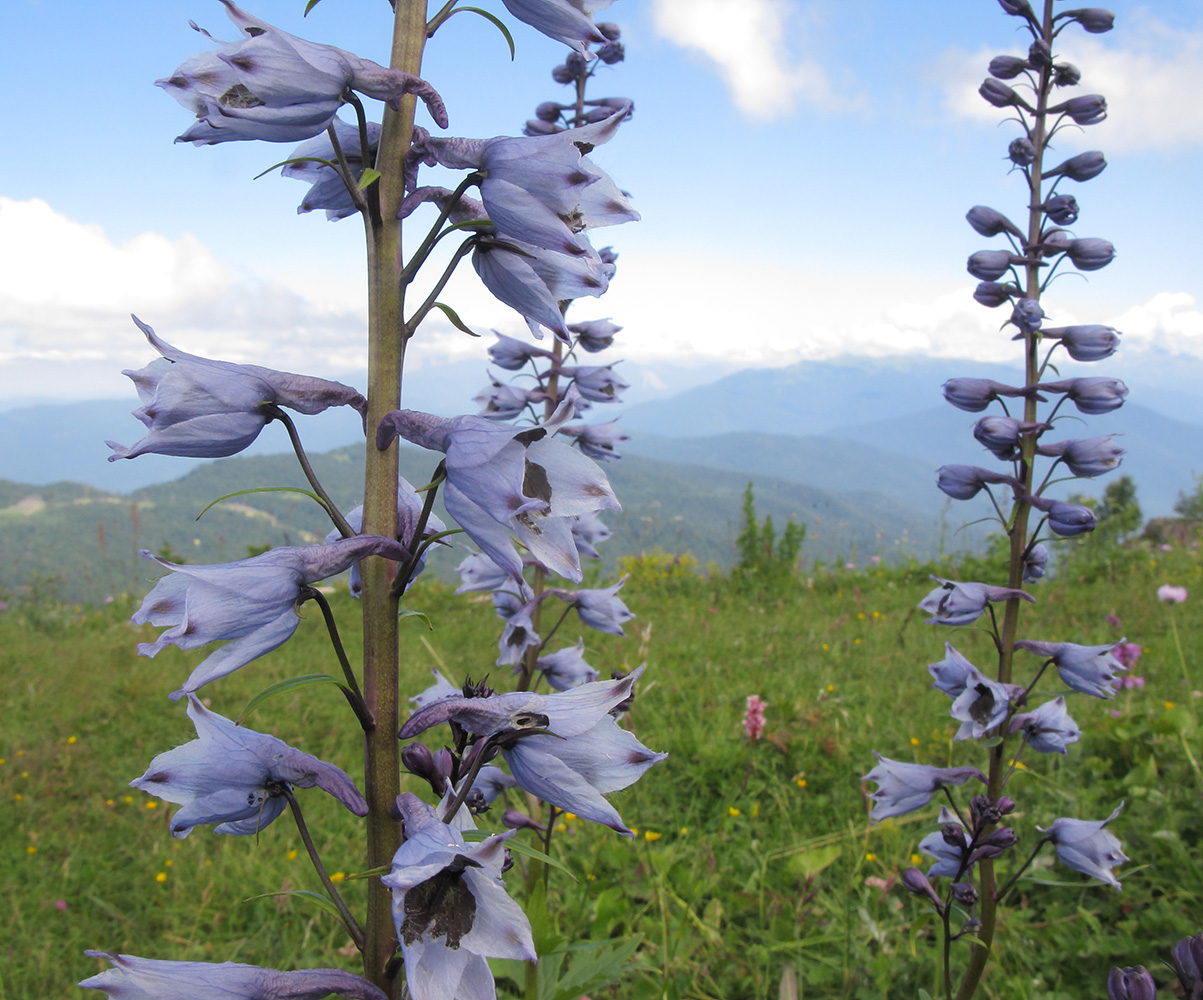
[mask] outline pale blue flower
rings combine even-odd
[[[570,324],[567,329],[577,337],[575,346],[590,353],[597,353],[612,346],[614,336],[624,328],[607,319],[602,319]]]
[[[348,775],[338,767],[287,745],[275,737],[249,730],[204,707],[194,695],[188,695],[188,712],[199,738],[156,756],[143,775],[129,784],[156,797],[182,806],[171,817],[170,830],[173,837],[186,838],[194,826],[215,824],[216,834],[256,834],[276,819],[286,807],[283,785],[323,788],[357,816],[367,815],[368,806]]]
[[[616,635],[625,635],[621,625],[635,617],[622,600],[617,597],[617,593],[624,585],[627,579],[625,575],[617,582],[609,588],[579,590],[575,591],[555,590],[556,595],[576,609],[582,623],[601,632]]]
[[[872,751],[879,762],[862,780],[877,782],[878,788],[867,796],[874,804],[869,818],[872,823],[910,812],[925,806],[940,788],[963,784],[973,777],[985,784],[987,778],[979,769],[972,767],[941,768],[892,760]]]
[[[1022,729],[1028,745],[1039,752],[1068,754],[1067,744],[1079,741],[1081,733],[1073,719],[1067,714],[1064,696],[1060,696],[1045,702],[1033,711],[1017,715],[1012,719],[1009,732],[1014,733]]]
[[[349,88],[399,108],[402,96],[413,93],[423,100],[435,121],[445,128],[448,122],[442,101],[430,85],[412,74],[378,65],[340,49],[300,39],[246,13],[229,0],[223,0],[230,18],[245,36],[237,42],[218,42],[219,51],[203,53],[182,63],[171,76],[155,82],[198,118],[198,122],[176,140],[202,144],[251,139],[294,143],[320,134],[333,120]],[[207,31],[195,29],[211,39]]]
[[[399,435],[422,447],[445,452],[446,482],[444,497],[447,510],[490,559],[521,584],[522,564],[509,534],[513,532],[539,561],[555,573],[575,581],[581,580],[579,559],[571,531],[571,518],[603,509],[621,509],[605,475],[596,464],[554,436],[572,414],[574,402],[567,399],[544,423],[532,428],[503,427],[476,416],[444,418],[408,410],[394,411],[383,418],[377,433],[377,445],[383,450]]]
[[[343,176],[335,168],[317,160],[336,161],[337,157],[329,135],[324,132],[293,149],[289,155],[290,161],[281,168],[281,176],[307,183],[311,186],[297,209],[298,214],[324,210],[328,221],[337,221],[355,214],[357,209]],[[353,177],[357,180],[362,176],[364,164],[359,129],[335,117],[332,123],[342,151]],[[366,127],[368,139],[368,156],[373,157],[377,148],[382,127],[379,123],[368,122]]]
[[[451,682],[436,668],[430,668],[435,682],[416,695],[410,697],[409,701],[419,708],[438,700],[449,697],[456,697],[462,695],[462,687]]]
[[[346,971],[331,969],[283,971],[241,964],[153,960],[110,952],[86,951],[88,957],[108,960],[112,967],[79,983],[81,988],[98,990],[117,1000],[319,1000],[332,993],[348,1000],[387,1000],[386,995],[367,980]]]
[[[507,894],[501,878],[510,831],[471,843],[465,841],[462,831],[476,829],[466,809],[462,809],[448,822],[443,822],[434,809],[409,792],[396,799],[404,826],[405,839],[392,858],[392,870],[380,880],[391,890],[393,918],[406,969],[406,987],[413,1000],[494,1000],[495,984],[486,959],[495,958],[532,962],[537,958],[528,921],[520,906]]]
[[[616,446],[628,440],[629,436],[618,429],[617,419],[601,423],[578,423],[565,425],[560,432],[574,437],[582,453],[595,460],[604,461],[618,460],[621,456],[616,450]]]
[[[583,638],[579,638],[577,645],[569,647],[538,657],[536,665],[553,689],[559,691],[565,691],[583,684],[596,681],[599,675],[597,670],[588,664],[584,657],[584,645]]]
[[[355,562],[370,555],[380,555],[402,562],[409,553],[396,541],[372,535],[361,535],[328,544],[303,547],[281,547],[247,559],[220,565],[173,564],[144,550],[141,554],[172,571],[157,582],[131,620],[138,625],[170,626],[154,642],[138,644],[139,654],[152,657],[171,644],[187,651],[221,639],[231,640],[208,656],[193,671],[182,688],[171,695],[174,700],[236,670],[284,643],[294,632],[300,620],[294,608],[303,589],[310,584],[345,571]]]
[[[608,7],[614,0],[502,0],[511,14],[546,35],[569,46],[586,59],[593,58],[587,47],[588,43],[605,43],[607,38],[592,20],[593,13]]]
[[[555,356],[550,352],[493,330],[498,341],[487,349],[488,355],[492,363],[505,370],[518,371],[534,358],[547,358]]]
[[[951,716],[961,723],[954,740],[981,739],[991,730],[1000,725],[1006,717],[1013,694],[1022,695],[1022,688],[1014,689],[979,674],[955,699],[951,707]]]
[[[1075,870],[1119,889],[1121,884],[1110,870],[1128,859],[1123,853],[1118,839],[1104,828],[1118,816],[1123,807],[1122,801],[1107,819],[1100,821],[1085,821],[1069,818],[1057,818],[1047,830],[1040,829],[1047,840],[1052,842],[1061,861]]]
[[[936,859],[935,863],[928,869],[927,877],[947,877],[954,878],[961,873],[961,865],[968,842],[964,827],[954,812],[945,805],[941,807],[939,822],[941,829],[926,836],[918,843],[918,850]]]
[[[577,516],[573,519],[571,527],[573,540],[576,545],[580,555],[600,559],[601,555],[595,547],[612,537],[612,532],[600,520],[596,514],[591,513]]]
[[[1120,681],[1119,672],[1126,669],[1114,654],[1116,643],[1088,646],[1065,642],[1049,642],[1030,640],[1016,640],[1015,649],[1023,649],[1053,661],[1063,682],[1074,691],[1102,698],[1112,698]]]
[[[643,671],[642,666],[620,680],[594,682],[550,695],[517,691],[486,698],[445,699],[418,710],[402,727],[398,737],[406,740],[433,726],[452,720],[468,732],[483,736],[509,734],[500,743],[503,757],[521,788],[558,808],[613,828],[628,836],[633,835],[604,794],[627,787],[668,754],[652,752],[628,731],[618,726],[611,712],[631,697],[634,684]]]
[[[1022,590],[988,585],[975,582],[956,582],[933,576],[940,584],[919,603],[918,607],[932,615],[926,620],[926,624],[963,625],[975,621],[984,614],[988,603],[1016,598],[1035,603],[1035,599]]]
[[[348,405],[365,415],[367,401],[351,387],[323,379],[287,373],[252,365],[242,365],[206,359],[177,350],[157,336],[152,328],[133,316],[133,320],[162,357],[139,370],[122,372],[133,381],[143,405],[132,414],[146,426],[148,433],[130,448],[111,441],[106,442],[113,452],[108,461],[151,453],[187,457],[218,458],[232,455],[248,447],[271,418],[263,409],[273,404],[311,416],[333,406]]]
[[[472,553],[464,558],[455,568],[460,575],[461,583],[454,592],[458,594],[481,591],[490,591],[500,588],[511,579],[510,575],[483,553]]]

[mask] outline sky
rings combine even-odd
[[[1006,146],[1016,131],[975,94],[993,54],[1025,52],[1027,38],[993,0],[857,0],[617,0],[601,17],[621,25],[628,61],[600,70],[589,95],[633,98],[636,115],[592,156],[631,196],[643,221],[595,233],[595,243],[619,250],[618,273],[606,298],[575,304],[572,319],[612,318],[624,326],[618,355],[647,370],[715,372],[845,356],[922,355],[1004,361],[1018,356],[997,312],[976,305],[964,263],[970,252],[997,244],[975,235],[963,219],[970,206],[984,203],[1018,219],[1026,203],[1019,174],[1007,175]],[[350,380],[364,369],[364,273],[361,224],[295,213],[304,187],[263,170],[287,156],[291,146],[245,142],[198,148],[172,142],[192,117],[152,82],[212,43],[189,28],[190,18],[220,39],[236,37],[218,0],[6,0],[0,54],[9,154],[0,168],[0,409],[33,401],[133,396],[120,369],[141,367],[154,356],[128,316],[134,312],[174,345],[204,356]],[[1075,234],[1111,239],[1119,254],[1108,269],[1055,282],[1046,303],[1050,323],[1105,323],[1119,328],[1130,356],[1203,358],[1203,196],[1203,3],[1121,3],[1113,33],[1095,36],[1067,29],[1057,51],[1082,69],[1081,93],[1104,93],[1111,109],[1107,122],[1058,137],[1058,153],[1104,150],[1109,168],[1089,184],[1065,186],[1083,206]],[[538,103],[564,94],[549,74],[567,50],[509,17],[499,0],[479,1],[511,24],[518,52],[513,62],[499,33],[482,18],[460,13],[432,38],[422,72],[447,101],[453,135],[517,134]],[[386,62],[391,21],[387,0],[324,0],[304,19],[304,0],[257,0],[247,10],[295,34]],[[488,295],[467,265],[444,297],[473,328],[525,336],[522,319]],[[442,364],[479,359],[483,383],[484,343],[433,320],[415,337],[412,370],[435,378]]]

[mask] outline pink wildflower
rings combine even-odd
[[[1122,628],[1121,620],[1117,617],[1113,611],[1106,616],[1105,621],[1107,624],[1115,628]]]
[[[1157,593],[1158,600],[1173,603],[1182,603],[1186,601],[1188,595],[1185,587],[1177,586],[1167,584],[1159,587]]]
[[[1126,668],[1130,669],[1135,666],[1140,657],[1142,652],[1141,647],[1138,643],[1126,642],[1119,642],[1113,649],[1113,654],[1118,661]],[[1125,685],[1129,687],[1132,685]]]
[[[1121,683],[1121,687],[1126,690],[1139,689],[1143,689],[1146,680],[1141,676],[1127,676],[1122,679]]]
[[[768,704],[762,701],[758,695],[749,695],[746,700],[746,710],[743,724],[748,737],[752,740],[760,740],[765,724],[765,710]]]

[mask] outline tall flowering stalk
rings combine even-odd
[[[1090,151],[1055,162],[1052,140],[1067,127],[1087,127],[1106,118],[1106,100],[1095,94],[1059,99],[1059,88],[1078,85],[1082,73],[1055,52],[1063,30],[1109,31],[1115,17],[1106,9],[1084,8],[1056,12],[1054,0],[1045,0],[1039,13],[1025,0],[998,0],[1004,11],[1017,19],[1032,41],[1026,54],[996,56],[978,93],[1019,129],[1007,151],[1013,169],[1023,180],[1026,214],[1017,221],[986,205],[971,208],[966,220],[979,235],[1005,240],[1005,247],[984,249],[970,256],[967,270],[980,281],[973,297],[986,308],[1010,308],[1008,324],[1023,348],[1025,379],[1019,387],[973,377],[953,378],[944,385],[944,398],[962,411],[987,413],[974,426],[974,436],[1002,465],[990,467],[951,465],[939,469],[938,486],[948,496],[965,501],[986,490],[1010,543],[1005,583],[942,581],[920,604],[931,624],[956,627],[984,622],[997,658],[987,673],[946,642],[944,659],[928,666],[936,688],[950,699],[957,740],[976,742],[985,757],[981,766],[943,768],[883,759],[865,777],[878,785],[871,795],[873,821],[910,812],[941,798],[940,827],[918,844],[935,861],[926,871],[910,868],[902,884],[933,907],[942,924],[944,994],[968,1000],[981,984],[1005,899],[1044,844],[1051,844],[1061,862],[1118,890],[1113,868],[1126,859],[1109,827],[1121,814],[1122,802],[1103,819],[1051,818],[1046,827],[1024,832],[1006,825],[1017,806],[1007,789],[1024,753],[1066,753],[1081,734],[1067,710],[1066,694],[1112,698],[1123,666],[1113,655],[1116,639],[1094,646],[1021,638],[1021,612],[1035,599],[1028,589],[1047,572],[1049,535],[1070,538],[1093,530],[1096,518],[1088,508],[1045,495],[1055,475],[1092,478],[1118,467],[1123,453],[1111,436],[1051,441],[1067,402],[1086,415],[1107,412],[1122,405],[1128,389],[1111,377],[1047,378],[1057,350],[1080,362],[1102,361],[1116,351],[1118,333],[1103,325],[1046,326],[1046,294],[1054,278],[1067,267],[1090,272],[1110,264],[1115,250],[1107,240],[1074,234],[1080,208],[1070,188],[1096,177],[1107,165],[1102,152]],[[1024,671],[1016,650],[1037,655],[1035,671]],[[974,790],[968,802],[958,801],[955,786]],[[1055,672],[1062,687],[1048,686]]]
[[[435,129],[449,125],[442,98],[421,75],[424,47],[449,17],[464,12],[485,16],[513,43],[498,16],[450,1],[432,13],[424,0],[390,0],[393,24],[389,66],[289,34],[222,0],[240,37],[187,61],[158,83],[197,117],[179,139],[201,145],[250,140],[302,143],[280,165],[284,175],[310,184],[299,209],[364,220],[368,266],[367,395],[335,382],[185,355],[136,321],[162,357],[131,376],[145,405],[135,413],[149,431],[134,447],[111,444],[114,460],[151,452],[208,457],[236,454],[272,420],[282,422],[332,530],[323,545],[280,549],[224,566],[171,565],[135,615],[135,623],[168,628],[139,651],[152,656],[170,644],[187,650],[225,639],[172,697],[186,697],[199,740],[156,757],[135,785],[182,805],[171,829],[180,837],[203,824],[227,834],[255,834],[289,808],[319,879],[363,961],[362,977],[334,970],[279,971],[255,966],[176,962],[91,952],[112,966],[80,984],[116,996],[345,997],[483,1000],[494,995],[489,957],[526,961],[528,996],[540,990],[531,925],[504,885],[517,826],[539,824],[506,819],[507,831],[481,837],[474,821],[507,786],[579,815],[629,833],[605,795],[630,784],[661,758],[618,724],[642,670],[602,683],[565,650],[541,660],[522,635],[534,634],[550,570],[580,583],[579,553],[604,533],[593,515],[619,505],[601,468],[591,460],[607,439],[568,422],[587,400],[616,394],[620,381],[596,367],[566,365],[565,345],[606,341],[617,328],[605,321],[569,326],[563,315],[572,299],[603,294],[613,273],[613,253],[593,249],[585,230],[639,218],[612,180],[586,157],[631,114],[627,100],[586,101],[584,87],[595,65],[622,60],[618,28],[591,19],[609,0],[504,0],[510,13],[572,49],[556,80],[574,84],[574,101],[541,111],[522,136],[481,139],[441,137],[414,120],[419,100]],[[401,408],[406,345],[436,309],[459,329],[468,329],[441,296],[458,265],[468,257],[488,290],[522,315],[537,339],[550,330],[554,349],[516,348],[552,360],[536,394],[544,413],[534,426],[511,428],[473,414],[447,419]],[[483,684],[440,682],[402,727],[399,670],[399,607],[433,544],[462,529],[479,545],[479,571],[498,577],[515,606],[501,643],[522,667],[518,691],[502,695]],[[299,625],[298,605],[318,604],[342,675],[336,680],[364,734],[363,793],[343,770],[206,710],[194,692],[283,645]],[[340,512],[312,470],[288,410],[311,415],[336,405],[350,405],[364,417],[366,468],[363,506]],[[327,874],[293,788],[317,785],[365,821],[363,871],[374,871],[363,913],[353,912]],[[352,664],[341,641],[334,611],[314,584],[349,569],[364,621],[363,664]],[[613,589],[553,591],[586,625],[618,633],[628,613]],[[451,724],[451,747],[433,753],[419,743],[406,746],[404,766],[428,780],[439,801],[432,805],[401,789],[400,743],[440,722]],[[398,475],[398,437],[444,454],[418,491]],[[421,205],[438,209],[412,253],[403,253],[402,229]],[[466,172],[454,190],[420,183],[420,172],[435,165]],[[431,511],[438,490],[459,527],[449,532]],[[537,668],[556,690],[547,696],[530,691]],[[380,122],[372,121],[363,97],[383,102]],[[436,257],[440,274],[415,284]]]

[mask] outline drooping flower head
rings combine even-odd
[[[170,626],[154,642],[138,644],[139,653],[152,658],[171,644],[187,651],[217,640],[230,640],[202,661],[172,698],[176,699],[234,671],[286,642],[300,622],[294,607],[305,586],[347,570],[355,562],[371,555],[381,555],[401,562],[409,552],[396,541],[373,535],[361,535],[329,544],[300,547],[281,547],[247,559],[220,565],[188,565],[171,563],[144,550],[141,554],[172,571],[157,582],[131,620],[138,625]]]
[[[563,691],[598,680],[598,671],[587,663],[584,657],[584,643],[582,637],[575,646],[568,647],[538,657],[535,664],[554,690]]]
[[[1058,643],[1029,640],[1016,640],[1015,649],[1022,649],[1053,660],[1062,681],[1073,690],[1100,698],[1112,698],[1119,683],[1119,672],[1126,668],[1114,655],[1115,643],[1092,646],[1087,646],[1071,643]]]
[[[876,823],[887,818],[904,814],[925,806],[940,788],[955,785],[962,785],[973,777],[985,784],[987,778],[979,769],[972,767],[941,768],[892,760],[872,751],[879,762],[862,780],[877,782],[878,788],[867,797],[874,802],[869,821]]]
[[[926,624],[959,625],[972,623],[984,614],[988,604],[995,601],[1019,598],[1035,604],[1035,599],[1022,590],[988,585],[975,582],[956,582],[933,576],[941,585],[930,592],[917,606],[933,616],[926,620]]]
[[[1009,732],[1023,731],[1026,743],[1038,752],[1068,754],[1067,745],[1080,740],[1081,732],[1067,712],[1064,696],[1058,697],[1045,702],[1034,711],[1013,716]]]
[[[367,815],[367,804],[345,772],[338,767],[292,747],[272,736],[249,730],[204,707],[194,695],[188,695],[188,711],[199,738],[155,757],[142,776],[130,782],[131,786],[182,807],[172,815],[170,829],[173,837],[186,838],[194,826],[216,824],[215,833],[254,835],[275,820],[287,805],[282,786],[319,787],[333,796],[357,816]]]
[[[281,372],[253,365],[241,365],[201,358],[176,349],[156,335],[154,330],[134,316],[133,320],[162,357],[139,370],[122,372],[133,381],[144,406],[133,412],[149,431],[143,438],[129,448],[112,441],[106,442],[113,451],[109,461],[151,453],[187,457],[213,458],[230,456],[248,447],[271,418],[263,409],[272,403],[311,416],[332,406],[347,405],[366,415],[366,399],[353,388],[324,379]]]
[[[404,71],[387,68],[337,48],[300,39],[248,14],[229,0],[222,0],[233,23],[241,30],[243,37],[237,42],[217,42],[219,50],[198,55],[182,63],[171,76],[155,82],[198,118],[197,122],[176,140],[202,144],[251,139],[291,143],[317,136],[333,121],[348,88],[389,103],[396,110],[405,94],[415,94],[423,100],[435,121],[446,128],[447,113],[437,93],[424,81]],[[193,24],[194,29],[212,40],[208,32]]]
[[[386,995],[370,982],[349,972],[332,969],[284,971],[228,962],[220,963],[171,961],[148,959],[112,952],[86,951],[88,957],[108,960],[112,967],[79,983],[80,988],[98,990],[117,1000],[319,1000],[331,994],[350,1000],[387,1000]]]
[[[1110,869],[1129,859],[1123,854],[1119,840],[1104,827],[1116,819],[1123,807],[1123,802],[1103,821],[1086,821],[1069,818],[1057,818],[1047,830],[1041,830],[1047,840],[1052,842],[1061,861],[1073,869],[1112,886],[1118,890],[1122,886]]]

